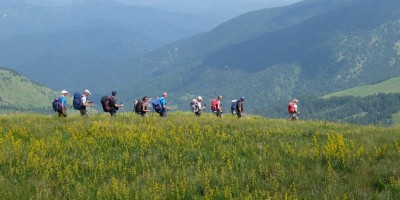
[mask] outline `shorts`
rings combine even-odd
[[[299,114],[297,113],[288,113],[290,114],[290,118],[298,120],[297,119],[299,118]]]
[[[167,117],[167,112],[165,111],[160,111],[159,115],[160,113],[160,117]]]
[[[213,111],[213,113],[215,113],[217,117],[222,117],[222,112],[220,111]]]
[[[80,112],[81,116],[88,116],[87,110],[85,107],[84,109],[80,109]]]

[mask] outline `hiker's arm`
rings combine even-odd
[[[221,102],[217,103],[217,110],[221,112],[222,112],[222,109],[220,103]]]
[[[122,104],[115,104],[115,107],[121,107],[125,106],[121,103]]]
[[[88,107],[94,106],[93,105],[93,103],[89,101],[86,100],[83,104],[83,106]]]
[[[169,106],[168,108],[165,104],[161,106],[163,107],[162,108],[166,110],[170,110]]]
[[[114,103],[114,107],[123,107],[123,106],[122,102],[121,104]]]

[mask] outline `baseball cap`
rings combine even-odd
[[[91,94],[89,90],[87,89],[83,91],[85,92],[83,93],[86,93],[90,95]]]
[[[203,99],[201,98],[203,97],[199,96],[196,98],[201,101]]]
[[[68,94],[68,91],[64,90],[63,91],[62,89],[61,94]]]

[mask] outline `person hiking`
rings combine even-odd
[[[68,91],[64,90],[62,90],[61,93],[60,99],[62,108],[59,112],[58,110],[59,117],[67,117],[67,98],[66,98],[68,94]]]
[[[216,115],[218,117],[222,118],[222,112],[223,114],[221,103],[222,96],[220,95],[216,98],[218,99],[213,99],[211,105],[211,109]]]
[[[244,112],[243,107],[243,105],[244,97],[239,97],[241,98],[237,101],[236,106],[236,113],[238,118],[242,118],[244,115],[243,110]]]
[[[148,109],[148,98],[149,97],[145,96],[143,97],[141,102],[137,102],[140,103],[140,109],[139,111],[141,116],[145,117],[148,112],[150,112],[150,109]]]
[[[168,95],[167,92],[163,92],[162,95],[163,96],[159,98],[160,106],[161,107],[159,113],[161,117],[167,117],[167,111],[171,110],[169,109],[171,108],[167,107],[167,103],[166,99]]]
[[[116,115],[116,113],[119,108],[125,106],[121,103],[122,104],[117,104],[117,101],[116,96],[117,92],[116,91],[112,91],[112,95],[109,100],[109,104],[111,108],[111,110],[109,112],[112,117],[115,117]]]
[[[191,104],[193,104],[192,107],[193,107],[192,109],[195,114],[195,116],[201,116],[202,110],[206,109],[204,108],[206,107],[202,107],[201,102],[202,102],[202,98],[203,97],[199,96],[195,99],[193,99]]]
[[[82,116],[89,116],[87,111],[87,107],[91,107],[93,106],[93,102],[90,98],[88,101],[87,97],[91,94],[89,90],[87,89],[85,89],[82,95],[81,100],[81,106],[79,110],[80,110],[81,117]]]
[[[298,110],[298,105],[297,107],[298,100],[296,99],[294,99],[290,102],[289,102],[288,106],[289,118],[292,121],[297,121],[299,117],[300,113]]]

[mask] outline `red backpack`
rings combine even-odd
[[[288,104],[288,112],[291,113],[295,113],[295,103],[291,102]]]
[[[217,99],[213,99],[211,102],[211,110],[213,111],[217,111],[217,106],[218,102]]]

